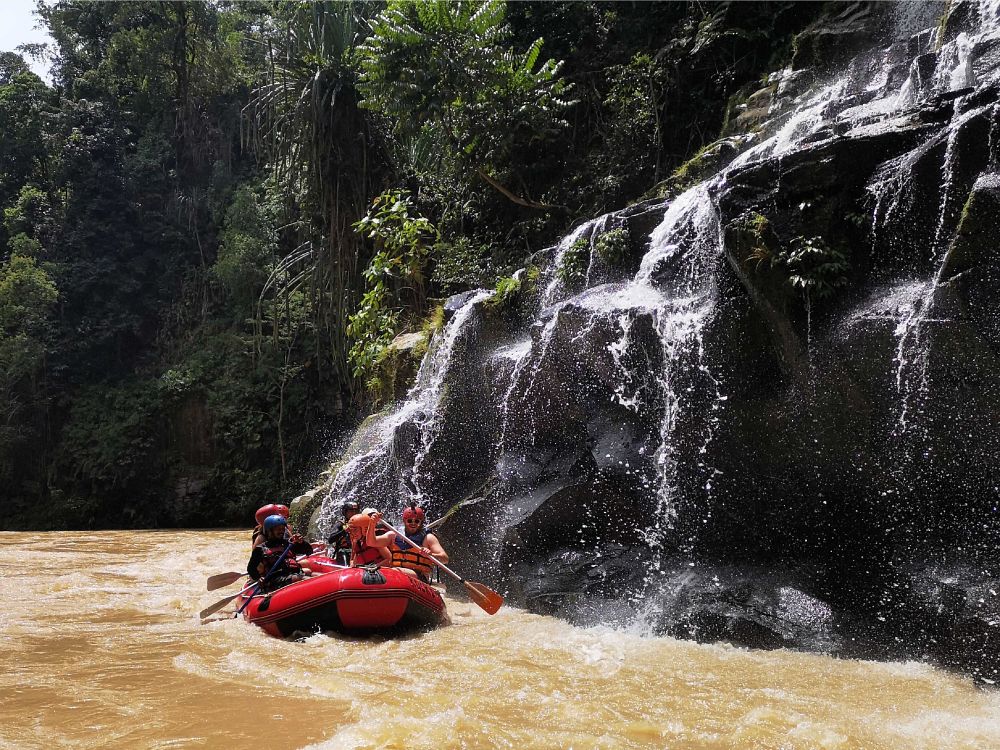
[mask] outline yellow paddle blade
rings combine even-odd
[[[199,616],[202,620],[206,618],[222,609],[236,598],[241,592],[238,593],[220,600],[214,604],[204,609],[199,614]]]
[[[247,573],[237,572],[229,572],[215,575],[208,577],[207,582],[207,590],[212,591],[227,586],[244,577]]]

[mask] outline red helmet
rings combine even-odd
[[[266,518],[271,515],[279,515],[287,519],[289,515],[289,510],[287,506],[275,504],[269,504],[262,507],[256,511],[255,516],[256,523],[259,525],[263,523]]]
[[[416,518],[423,522],[425,519],[425,513],[424,509],[415,505],[411,505],[403,511],[402,517],[404,521]]]
[[[262,524],[267,517],[278,513],[276,504],[268,504],[258,509],[255,514],[255,520],[258,525]]]

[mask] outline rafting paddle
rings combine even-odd
[[[418,553],[424,556],[444,571],[462,583],[471,599],[485,611],[489,614],[494,614],[500,609],[504,602],[502,596],[484,584],[477,582],[471,582],[464,579],[445,565],[432,556],[427,554],[416,544],[410,540],[405,535],[397,533],[397,537],[404,540]],[[378,521],[382,526],[394,530],[390,525],[383,521]]]
[[[238,616],[249,603],[253,596],[261,586],[271,575],[278,567],[292,548],[292,542],[289,542],[277,560],[265,576],[260,579],[249,584],[240,591],[233,595],[225,598],[219,601],[207,608],[201,611],[199,615],[202,620],[220,610],[240,595],[252,588],[255,590],[236,614]]]
[[[254,590],[251,594],[235,614],[234,617],[238,617],[247,607],[252,600],[253,596],[263,589],[263,586],[279,567],[293,547],[293,541],[289,540],[285,548],[274,564],[266,574],[257,581]],[[270,594],[265,598],[270,601]]]
[[[199,617],[203,620],[222,609],[239,596],[257,586],[258,582],[252,582],[240,591],[232,595],[222,599],[210,606],[204,609],[199,613]]]
[[[227,572],[210,576],[207,580],[207,590],[212,591],[229,585],[246,576],[246,573],[234,572]]]

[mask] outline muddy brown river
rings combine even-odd
[[[196,612],[239,587],[205,592],[206,576],[244,567],[248,552],[245,532],[0,533],[0,631],[5,654],[0,679],[0,749],[65,748],[195,748],[296,750],[502,748],[587,750],[629,748],[685,750],[893,750],[1000,749],[1000,693],[979,690],[967,680],[919,663],[868,663],[783,651],[761,652],[636,635],[600,627],[581,628],[507,607],[491,618],[470,602],[447,598],[453,625],[399,640],[363,639],[317,634],[300,641],[280,641],[224,613],[201,625]]]

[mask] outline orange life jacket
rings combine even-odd
[[[392,554],[391,567],[407,568],[415,571],[422,580],[429,580],[432,568],[432,564],[428,561],[425,555],[417,552],[411,548],[406,550],[393,549]]]

